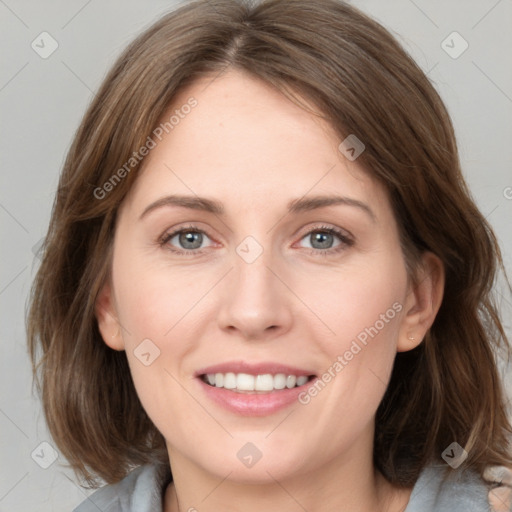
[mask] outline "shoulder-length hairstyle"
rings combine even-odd
[[[219,75],[228,69],[243,70],[271,85],[305,109],[304,98],[318,109],[316,114],[327,120],[342,140],[354,133],[367,147],[358,160],[368,173],[386,186],[398,225],[408,271],[413,280],[421,252],[431,251],[442,260],[447,275],[441,309],[423,342],[413,351],[397,354],[389,387],[377,411],[374,450],[374,465],[395,485],[412,486],[424,466],[440,459],[442,452],[455,440],[470,454],[464,464],[482,473],[486,465],[511,465],[508,442],[511,431],[496,362],[497,349],[510,347],[491,292],[496,275],[503,266],[499,248],[490,226],[475,205],[462,176],[453,128],[443,101],[420,68],[385,28],[353,7],[336,0],[272,0],[257,2],[226,0],[195,0],[162,17],[128,46],[111,69],[89,107],[71,145],[61,176],[39,270],[33,285],[27,321],[28,343],[34,374],[50,433],[75,472],[94,486],[98,476],[110,484],[120,480],[134,467],[147,463],[170,464],[164,440],[143,409],[135,391],[125,353],[112,350],[102,341],[95,316],[95,298],[109,274],[116,212],[135,180],[140,163],[130,160],[144,146],[178,92],[199,77]]]

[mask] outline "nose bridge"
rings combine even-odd
[[[236,329],[245,337],[259,337],[267,331],[283,331],[289,328],[292,316],[285,286],[279,280],[274,273],[279,266],[275,260],[271,247],[266,247],[252,236],[248,236],[237,246],[233,255],[233,272],[230,273],[218,318],[221,328]]]
[[[269,269],[272,268],[272,260],[270,247],[258,254],[258,249],[251,245],[251,242],[243,242],[237,249],[237,255],[235,259],[235,269],[234,289],[237,296],[248,304],[252,302],[256,303],[260,301],[265,297],[268,304],[277,291],[274,281],[275,277]]]

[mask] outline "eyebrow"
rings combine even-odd
[[[373,222],[376,222],[376,216],[370,207],[365,203],[359,200],[347,197],[334,195],[321,195],[305,198],[301,198],[292,200],[287,204],[288,213],[296,213],[310,211],[321,208],[336,205],[344,205],[358,208],[367,214]],[[203,211],[215,214],[221,216],[225,215],[225,210],[221,202],[211,199],[197,196],[175,195],[170,195],[161,198],[155,201],[146,207],[138,219],[141,220],[151,212],[157,209],[168,206],[175,206],[199,211]]]

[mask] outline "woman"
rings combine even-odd
[[[62,173],[42,263],[34,287],[28,327],[29,344],[36,377],[38,368],[46,419],[54,439],[79,476],[95,486],[97,476],[109,483],[76,510],[152,510],[175,511],[252,510],[364,511],[489,510],[483,473],[489,466],[510,466],[505,400],[493,353],[509,345],[491,295],[494,276],[503,264],[493,232],[472,201],[462,177],[452,125],[442,101],[423,73],[385,29],[352,7],[335,0],[246,2],[199,0],[165,16],[130,45],[109,73],[77,132]]]

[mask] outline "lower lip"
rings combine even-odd
[[[247,416],[264,416],[272,414],[291,405],[293,403],[298,401],[298,395],[311,385],[316,379],[312,379],[302,386],[295,387],[290,389],[276,390],[266,393],[251,393],[237,392],[223,388],[211,386],[206,383],[200,378],[197,378],[206,395],[213,401],[231,412]]]

